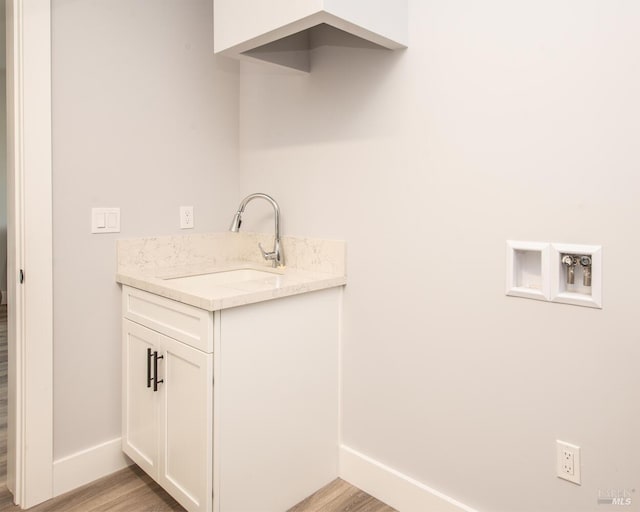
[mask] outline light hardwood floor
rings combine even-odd
[[[6,482],[7,448],[7,377],[8,363],[7,340],[7,305],[1,305],[0,308],[0,487]]]
[[[136,466],[131,466],[105,478],[30,509],[30,512],[152,512],[185,511],[182,507]],[[339,478],[292,508],[287,512],[395,512],[393,509],[343,481]],[[18,512],[20,509],[12,504],[12,499],[5,487],[0,492],[0,512]]]
[[[340,479],[336,479],[331,483],[304,500],[300,503],[286,512],[395,512],[394,509],[367,494],[359,489]]]
[[[118,512],[157,512],[180,511],[185,510],[137,467],[132,466],[104,478],[34,507],[28,510],[35,512],[97,512],[101,511]],[[0,493],[0,512],[18,512],[20,508],[12,504],[12,497],[5,487]]]

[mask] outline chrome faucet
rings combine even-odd
[[[284,267],[284,255],[281,246],[279,221],[280,211],[278,203],[269,195],[261,193],[254,193],[244,198],[240,204],[238,210],[234,216],[230,228],[230,232],[239,232],[242,221],[242,215],[248,203],[257,198],[263,199],[269,202],[272,206],[274,210],[275,224],[275,232],[274,247],[272,252],[267,252],[260,243],[258,244],[263,257],[266,261],[273,261],[273,267]]]

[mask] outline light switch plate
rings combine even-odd
[[[91,219],[91,233],[97,234],[104,233],[111,233],[120,232],[120,208],[92,208]]]

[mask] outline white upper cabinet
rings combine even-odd
[[[407,0],[214,0],[214,52],[234,57],[247,56],[302,70],[308,72],[309,29],[325,24],[389,49],[406,48],[408,36],[407,19]]]

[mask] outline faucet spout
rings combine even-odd
[[[279,219],[280,219],[280,209],[278,203],[269,195],[262,193],[254,193],[244,198],[241,202],[230,227],[230,231],[235,232],[239,232],[242,221],[242,216],[248,203],[255,199],[264,199],[272,205],[274,212],[275,234],[273,251],[269,252],[265,251],[261,244],[258,245],[264,259],[268,261],[272,261],[274,267],[284,267],[284,255],[281,247]]]

